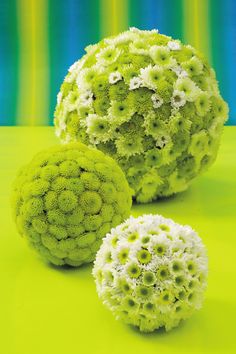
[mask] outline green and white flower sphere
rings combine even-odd
[[[72,143],[65,146],[57,146],[37,154],[29,164],[22,169],[15,181],[12,199],[13,213],[19,231],[27,240],[42,256],[55,265],[65,265],[77,266],[93,261],[104,236],[113,227],[117,225],[130,215],[130,211],[132,199],[130,189],[122,171],[115,161],[98,150],[90,148],[81,143]]]
[[[211,165],[216,158],[223,126],[228,114],[228,109],[220,94],[214,72],[201,54],[194,48],[170,37],[160,34],[156,30],[144,31],[132,28],[128,31],[103,40],[97,44],[86,48],[87,53],[70,68],[58,95],[58,101],[55,113],[56,134],[65,142],[80,140],[87,144],[93,145],[115,158],[125,172],[130,185],[134,190],[137,202],[147,202],[185,190],[192,179]]]
[[[132,217],[112,230],[103,240],[102,245],[97,254],[93,271],[99,296],[107,307],[112,311],[115,316],[128,324],[136,326],[143,332],[150,332],[164,326],[167,331],[179,324],[180,320],[188,318],[193,312],[201,306],[205,289],[208,265],[206,250],[197,234],[188,226],[182,226],[170,220],[158,215],[146,215],[136,218]]]

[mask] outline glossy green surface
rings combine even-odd
[[[1,335],[0,352],[4,354],[66,354],[130,354],[179,353],[183,354],[196,353],[202,354],[217,353],[227,354],[236,352],[236,347],[234,335],[236,308],[236,265],[235,260],[236,236],[236,127],[226,127],[217,161],[209,171],[195,180],[189,190],[169,199],[146,205],[134,205],[132,211],[133,216],[145,213],[159,213],[183,224],[189,224],[199,233],[208,249],[209,259],[209,284],[204,305],[202,309],[177,328],[167,333],[162,330],[148,335],[141,334],[135,330],[115,320],[110,312],[104,308],[97,296],[91,273],[91,266],[75,269],[66,269],[56,268],[45,263],[36,255],[18,235],[11,217],[9,201],[10,186],[17,170],[22,164],[27,163],[36,152],[57,143],[53,129],[48,127],[28,128],[0,128],[0,160],[1,172],[0,213],[1,217],[0,260],[1,289],[0,294],[0,331]]]

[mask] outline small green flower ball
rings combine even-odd
[[[97,44],[86,48],[87,53],[70,68],[58,95],[58,101],[55,113],[56,134],[65,142],[80,140],[87,144],[93,145],[115,158],[123,169],[137,201],[143,203],[184,191],[192,179],[205,170],[214,162],[218,149],[223,125],[228,115],[228,107],[220,95],[214,72],[201,54],[191,46],[183,44],[179,41],[158,33],[155,29],[147,32],[133,28],[114,37],[106,38]]]
[[[71,143],[66,145],[54,147],[37,154],[27,166],[21,169],[14,183],[12,199],[13,215],[20,234],[25,237],[30,245],[35,249],[47,260],[56,265],[65,265],[76,266],[93,261],[104,236],[111,228],[116,226],[129,216],[132,201],[130,189],[122,171],[115,161],[98,150],[89,147],[81,143]]]
[[[197,234],[188,226],[182,226],[170,220],[158,215],[146,215],[136,218],[130,217],[127,221],[113,229],[106,236],[97,254],[93,270],[98,294],[106,306],[112,311],[116,318],[137,327],[143,332],[151,332],[163,326],[167,331],[178,325],[181,320],[190,317],[194,310],[200,308],[203,301],[203,295],[206,288],[206,281],[208,265],[206,250]]]

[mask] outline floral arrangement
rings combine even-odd
[[[163,326],[168,330],[178,325],[180,320],[188,318],[194,310],[199,308],[202,304],[204,291],[206,287],[206,281],[208,264],[205,248],[197,234],[188,226],[182,226],[158,215],[145,215],[137,218],[132,217],[112,230],[104,239],[100,249],[97,254],[93,271],[99,296],[103,302],[113,313],[117,319],[121,319],[126,323],[136,326],[143,332],[150,332]]]
[[[73,266],[78,266],[93,260],[104,236],[113,227],[117,225],[129,216],[132,201],[130,189],[122,171],[115,161],[96,149],[90,148],[81,143],[72,143],[65,146],[57,146],[37,154],[29,164],[21,169],[15,181],[12,199],[13,213],[19,232],[28,240],[29,244],[39,252],[42,256],[55,265],[67,264]]]
[[[220,95],[214,72],[201,54],[190,45],[184,45],[179,41],[159,33],[155,30],[145,32],[132,27],[130,30],[113,37],[107,38],[94,45],[88,46],[82,59],[72,65],[60,89],[55,115],[56,133],[63,142],[67,142],[80,140],[101,150],[115,158],[124,171],[130,185],[133,189],[135,199],[139,202],[147,202],[185,190],[192,179],[211,165],[216,158],[223,126],[228,114],[228,107]]]

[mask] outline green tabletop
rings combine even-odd
[[[17,233],[11,217],[9,202],[10,186],[17,170],[22,164],[27,163],[36,152],[58,142],[51,127],[1,127],[0,132],[0,142],[1,190],[0,194],[1,222],[0,253],[1,284],[0,295],[0,354],[128,354],[179,353],[183,354],[236,353],[235,321],[236,315],[236,165],[236,127],[226,127],[218,157],[216,162],[209,171],[195,180],[189,190],[167,200],[145,205],[133,205],[132,214],[137,215],[145,213],[159,213],[180,223],[189,224],[199,233],[208,249],[209,259],[209,284],[203,308],[177,328],[167,333],[161,330],[151,334],[142,334],[122,323],[115,320],[110,312],[102,305],[97,296],[91,272],[91,265],[77,269],[63,269],[53,267],[45,263],[29,249],[25,242]]]

